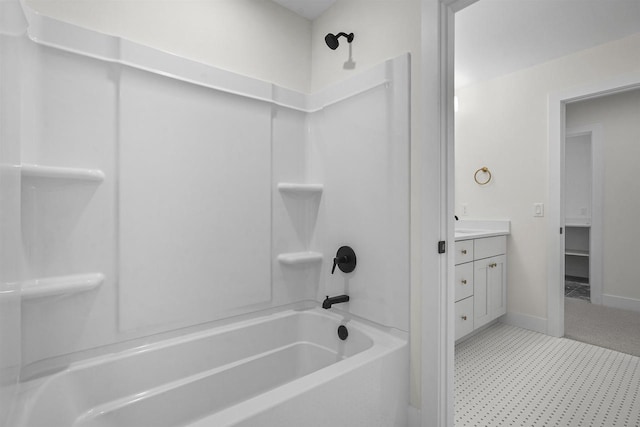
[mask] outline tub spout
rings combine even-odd
[[[339,296],[331,297],[327,296],[322,305],[323,309],[327,309],[331,308],[333,304],[349,302],[349,296],[347,295],[341,295]]]

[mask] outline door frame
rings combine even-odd
[[[422,116],[423,144],[421,148],[420,235],[421,257],[421,295],[420,300],[421,312],[420,329],[421,374],[420,378],[421,392],[419,424],[424,427],[453,427],[454,423],[454,278],[454,261],[452,249],[454,238],[454,69],[454,32],[455,14],[479,0],[422,0],[421,49]],[[447,242],[444,256],[437,254],[436,248],[438,240]]]
[[[547,233],[547,334],[556,337],[564,337],[564,258],[565,244],[563,231],[565,227],[564,198],[564,164],[566,129],[566,105],[573,102],[596,98],[640,88],[640,72],[636,72],[619,76],[589,85],[549,94],[548,99],[548,182],[549,186],[548,191],[549,197],[547,209],[548,214]]]

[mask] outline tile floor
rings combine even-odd
[[[583,300],[590,302],[590,286],[588,283],[584,283],[576,281],[569,280],[565,280],[565,297],[575,298]]]
[[[503,324],[497,323],[482,333],[472,337],[456,346],[455,365],[455,427],[466,427],[519,426],[523,427],[544,426],[573,427],[583,426],[614,427],[640,427],[640,358],[564,338],[557,338]]]

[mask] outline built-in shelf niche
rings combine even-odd
[[[309,203],[313,200],[313,209],[317,209],[319,205],[318,200],[314,196],[322,195],[323,189],[323,184],[309,184],[281,182],[276,185],[281,194],[298,198],[305,198],[307,202],[300,200],[295,203],[296,207],[300,203]],[[302,251],[279,254],[277,258],[281,264],[291,266],[301,266],[312,265],[323,261],[323,254],[308,250]],[[312,228],[311,224],[307,223],[304,228]],[[305,230],[305,232],[311,232],[311,230]],[[310,223],[316,223],[314,221]]]
[[[288,265],[302,265],[315,263],[323,261],[323,256],[321,253],[309,251],[304,252],[299,252],[285,253],[278,255],[278,261],[283,264]]]
[[[98,169],[76,168],[38,165],[34,164],[21,164],[21,173],[24,178],[59,179],[57,180],[74,180],[94,182],[98,183],[103,181],[105,177],[105,173]]]
[[[323,184],[312,184],[290,183],[278,183],[278,189],[281,193],[295,195],[317,195],[322,193],[323,189]]]
[[[29,280],[22,283],[21,296],[23,300],[36,299],[71,294],[88,291],[98,287],[104,282],[104,275],[100,273],[82,274],[41,278]]]

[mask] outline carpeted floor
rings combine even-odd
[[[583,300],[572,298],[565,298],[565,337],[587,343],[629,354],[640,357],[640,313],[592,304]]]

